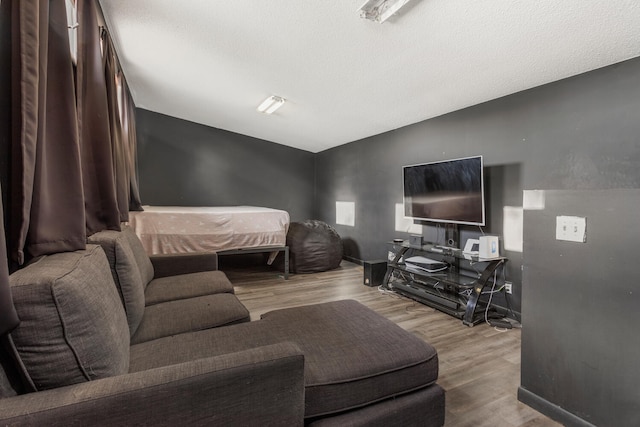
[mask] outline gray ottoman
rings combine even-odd
[[[357,408],[368,408],[369,415],[376,418],[382,414],[375,408],[382,402],[387,402],[388,409],[397,406],[407,405],[416,410],[422,426],[438,426],[444,423],[444,391],[435,384],[438,374],[438,359],[436,351],[432,346],[361,304],[351,299],[273,311],[264,314],[262,318],[274,335],[283,340],[295,343],[305,355],[305,417],[308,421],[336,414],[344,414]],[[407,403],[397,400],[400,396],[435,387]],[[391,423],[385,425],[412,425]],[[429,403],[435,402],[435,407]]]

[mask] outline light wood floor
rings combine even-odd
[[[349,298],[357,300],[433,345],[438,351],[440,367],[438,383],[446,390],[446,426],[560,426],[553,421],[518,401],[516,396],[520,378],[520,329],[501,332],[483,323],[471,328],[463,325],[461,321],[431,308],[393,294],[385,293],[363,285],[363,267],[344,261],[339,269],[327,272],[292,276],[286,281],[275,271],[266,266],[226,265],[222,259],[221,269],[226,272],[235,287],[237,295],[250,311],[253,319],[258,319],[262,313],[275,309]]]

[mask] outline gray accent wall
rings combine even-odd
[[[395,231],[395,205],[403,202],[402,167],[406,165],[478,155],[483,155],[485,169],[486,225],[482,230],[475,226],[459,226],[457,247],[463,247],[468,238],[476,238],[482,233],[503,236],[503,207],[522,207],[523,176],[526,144],[519,132],[509,132],[505,125],[516,119],[511,108],[504,109],[488,103],[359,141],[319,153],[316,160],[318,218],[336,227],[345,242],[345,258],[353,260],[369,260],[386,259],[389,247],[386,243],[396,238],[408,239],[410,234]],[[522,251],[506,251],[502,242],[501,253],[509,258],[502,278],[513,282],[513,294],[508,302],[499,294],[494,301],[502,307],[512,309],[518,318],[520,309]],[[335,201],[355,201],[355,227],[335,224]],[[445,244],[446,226],[427,222],[420,222],[423,226],[423,236],[427,241]]]
[[[335,226],[335,201],[356,202],[355,227],[336,225],[345,242],[345,255],[362,260],[386,258],[386,241],[407,235],[394,231],[394,204],[402,201],[401,169],[403,165],[483,154],[488,182],[488,220],[485,232],[503,236],[503,206],[522,206],[523,190],[546,190],[547,204],[543,210],[524,210],[524,252],[504,252],[508,259],[507,277],[514,281],[513,307],[522,313],[522,369],[519,399],[567,425],[640,426],[640,370],[636,369],[640,351],[635,308],[640,307],[640,285],[633,268],[640,228],[637,220],[640,209],[640,91],[640,59],[635,59],[486,103],[319,153],[316,159],[318,218]],[[558,214],[587,217],[587,243],[560,242],[555,239],[555,218]],[[461,242],[478,231],[462,226],[460,236]],[[428,227],[424,234],[431,240],[439,238],[438,230]]]
[[[141,199],[144,205],[213,206],[229,206],[238,205],[261,206],[288,211],[293,222],[313,217],[314,173],[314,155],[308,152],[179,119],[142,109],[136,109],[136,118],[138,145],[138,165]]]
[[[609,189],[605,190],[549,190],[543,192],[544,208],[527,210],[525,214],[525,261],[523,299],[523,319],[520,399],[569,425],[640,426],[640,372],[637,367],[640,356],[640,341],[638,334],[637,310],[640,305],[640,286],[638,281],[637,254],[632,245],[640,238],[639,214],[640,189]],[[555,240],[555,224],[557,215],[573,215],[587,218],[587,237],[584,243]]]

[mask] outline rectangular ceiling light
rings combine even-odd
[[[374,21],[375,22],[381,23],[385,22],[388,18],[394,14],[407,3],[410,1],[408,0],[368,0],[358,9],[362,18]]]
[[[270,96],[257,107],[257,111],[263,113],[267,114],[271,114],[279,108],[285,103],[285,99],[281,97],[275,96]]]

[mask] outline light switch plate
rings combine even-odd
[[[566,216],[556,216],[556,240],[576,242],[582,243],[586,242],[586,217]]]

